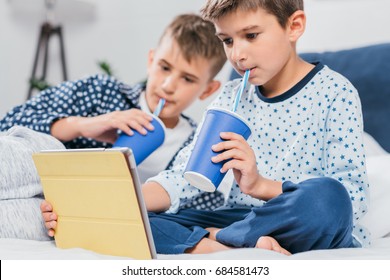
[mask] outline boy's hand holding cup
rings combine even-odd
[[[132,136],[123,133],[120,135],[112,147],[127,147],[132,149],[135,159],[137,166],[153,152],[163,144],[165,139],[165,132],[166,128],[164,124],[158,117],[165,103],[165,99],[161,99],[152,115],[153,119],[150,123],[154,126],[154,130],[150,131],[149,130],[146,134],[142,134],[135,130]]]
[[[184,178],[192,185],[204,191],[211,192],[216,190],[224,177],[226,173],[221,173],[220,170],[226,161],[215,163],[210,159],[219,153],[212,151],[212,146],[224,140],[221,139],[220,134],[222,132],[233,132],[242,135],[247,140],[251,133],[249,126],[243,118],[234,112],[220,108],[212,108],[207,111],[205,119],[184,173]]]
[[[192,185],[203,191],[212,192],[218,188],[226,173],[221,173],[221,168],[227,161],[215,163],[210,159],[219,153],[213,151],[211,147],[219,142],[224,141],[220,136],[220,132],[233,132],[243,136],[246,141],[252,132],[246,122],[242,117],[235,113],[237,107],[250,76],[250,70],[246,70],[242,80],[241,85],[235,97],[232,111],[220,108],[209,109],[206,113],[205,119],[184,173],[184,178]]]

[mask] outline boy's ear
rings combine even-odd
[[[304,33],[306,25],[306,17],[304,11],[300,10],[299,10],[295,12],[290,16],[287,28],[288,28],[290,36],[290,40],[294,42],[296,42],[303,33]]]
[[[221,82],[216,80],[211,80],[213,81],[209,82],[206,89],[199,97],[200,100],[204,100],[205,99],[211,95],[219,89],[221,85]]]
[[[150,49],[148,53],[148,62],[147,64],[148,68],[152,65],[154,58],[155,51],[154,49]]]

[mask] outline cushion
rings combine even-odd
[[[370,157],[380,155],[386,154],[387,153],[372,136],[365,132],[363,134],[363,140],[366,156],[366,157]]]
[[[315,62],[319,61],[348,78],[357,89],[359,93],[362,105],[364,124],[364,130],[374,137],[387,152],[390,152],[390,82],[390,43],[385,43],[356,48],[331,52],[315,53],[305,53],[299,54],[303,59],[310,62]],[[240,76],[233,70],[230,78],[233,79]]]
[[[43,191],[41,186],[39,177],[32,159],[32,153],[47,149],[64,149],[63,144],[55,138],[49,135],[34,131],[27,128],[17,126],[0,135],[0,234],[0,238],[16,238],[40,240],[48,240],[49,238],[46,232],[40,210],[40,204],[43,199]]]

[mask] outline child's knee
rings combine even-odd
[[[352,206],[350,198],[346,189],[340,182],[334,179],[326,177],[321,178],[315,178],[307,180],[295,185],[294,198],[294,207],[296,207],[296,212],[300,213],[301,216],[309,222],[308,226],[327,228],[336,223],[341,227],[349,227],[352,223]]]

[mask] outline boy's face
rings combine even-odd
[[[230,13],[214,22],[216,27],[218,37],[223,41],[225,51],[228,59],[236,70],[243,76],[245,70],[250,69],[250,83],[264,86],[274,84],[278,81],[292,57],[295,55],[295,42],[296,38],[292,36],[289,28],[283,29],[277,20],[275,16],[268,13],[264,10],[259,8],[255,11],[244,11],[240,10]]]
[[[202,57],[195,57],[189,62],[184,58],[181,51],[176,42],[168,36],[166,36],[155,51],[151,50],[149,54],[148,73],[148,79],[146,91],[146,97],[149,108],[153,111],[156,107],[160,98],[166,99],[165,105],[160,115],[160,119],[172,119],[176,120],[181,113],[198,98],[203,99],[212,94],[219,86],[219,82],[215,81],[211,81],[210,70],[211,65],[209,61]],[[218,85],[215,89],[216,83]]]

